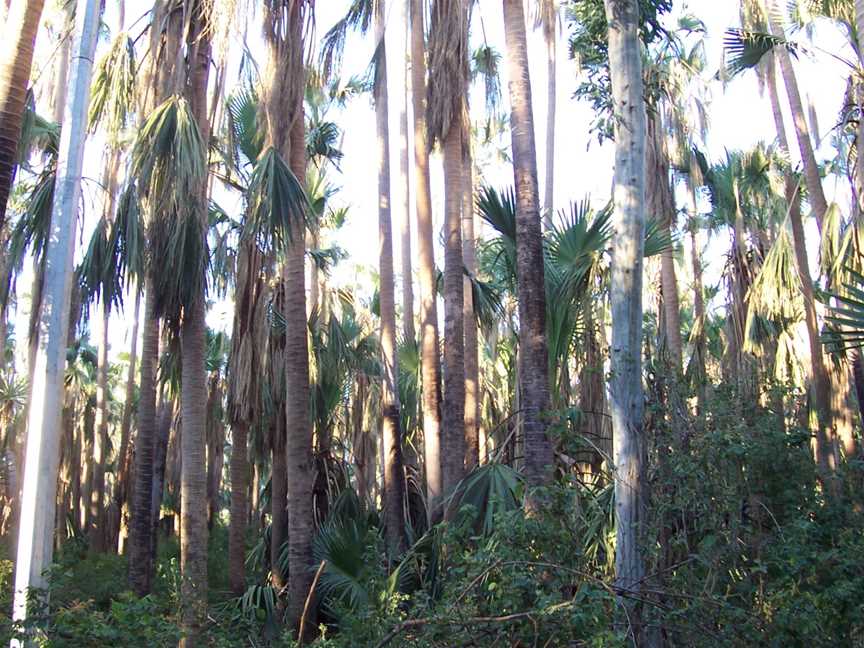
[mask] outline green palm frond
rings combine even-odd
[[[800,47],[795,43],[781,37],[766,33],[735,28],[727,30],[724,39],[725,70],[730,78],[746,70],[756,67],[766,55],[776,47],[785,47],[793,56],[797,57]]]
[[[559,210],[559,223],[550,231],[545,248],[547,272],[558,279],[564,292],[574,296],[581,292],[589,276],[598,266],[600,258],[607,248],[612,234],[610,219],[612,212],[607,208],[595,214],[591,207],[590,203],[587,199],[577,203],[571,201],[569,214],[563,210]]]
[[[650,218],[646,220],[645,230],[644,257],[646,258],[658,255],[671,249],[676,245],[676,237],[666,228],[661,227],[655,219]]]
[[[135,104],[136,66],[133,41],[126,32],[121,32],[114,40],[110,48],[96,66],[94,70],[88,119],[90,132],[94,132],[99,126],[103,126],[111,138],[115,139],[128,123]]]
[[[249,210],[244,226],[243,236],[255,238],[263,250],[285,250],[292,241],[295,230],[300,230],[308,224],[311,210],[309,200],[305,190],[281,156],[274,148],[270,146],[259,158],[250,182],[247,199]]]
[[[839,289],[828,296],[834,298],[834,304],[829,306],[829,310],[826,318],[827,330],[823,332],[823,343],[835,351],[864,347],[864,275],[851,267],[847,266],[845,272],[847,278]]]
[[[494,531],[496,518],[499,514],[519,508],[523,486],[523,478],[516,470],[502,463],[491,462],[473,470],[458,485],[448,506],[453,511],[465,511],[464,507],[469,506],[473,519],[473,524],[477,532],[488,536]]]
[[[493,47],[485,43],[474,50],[471,59],[471,77],[475,80],[479,77],[483,82],[485,93],[486,110],[491,115],[497,115],[500,109],[502,96],[499,69],[502,55]]]
[[[371,26],[374,8],[374,0],[352,0],[345,16],[341,19],[327,32],[322,39],[319,60],[321,73],[324,79],[329,79],[333,78],[335,71],[342,67],[342,63],[346,38],[349,30],[356,30],[365,35]]]
[[[154,289],[157,313],[171,321],[176,321],[182,309],[198,299],[204,287],[207,256],[203,217],[205,205],[199,205],[196,199],[206,178],[205,147],[197,123],[185,98],[175,94],[160,105],[140,128],[133,148],[131,173],[146,197],[149,205],[148,232],[151,264],[158,264],[158,272],[154,272]]]
[[[260,101],[253,87],[242,87],[227,98],[225,115],[228,144],[232,166],[231,170],[239,174],[243,179],[247,177],[246,167],[252,165],[259,157],[263,148],[264,138],[264,130],[259,117],[259,107]]]
[[[115,271],[116,263],[116,255],[110,244],[109,225],[106,219],[100,219],[93,231],[92,235],[83,259],[76,272],[81,289],[82,303],[88,304],[96,299],[100,299],[104,307],[108,309],[119,305],[122,300],[122,288],[120,282],[120,278]]]
[[[327,160],[335,164],[344,156],[338,145],[342,135],[341,130],[335,122],[329,121],[318,121],[309,123],[306,132],[306,151],[309,158],[316,161]]]
[[[32,89],[28,89],[25,101],[25,106],[15,161],[16,165],[29,169],[29,160],[33,153],[39,149],[44,157],[52,158],[56,156],[59,144],[60,129],[59,124],[48,120],[36,113],[35,100]]]

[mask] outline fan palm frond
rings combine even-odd
[[[114,40],[109,49],[97,64],[93,74],[91,97],[88,119],[90,132],[94,132],[99,126],[103,126],[111,138],[115,139],[128,123],[130,115],[134,111],[136,78],[136,65],[133,41],[126,32],[121,32]]]
[[[736,28],[727,29],[724,39],[725,73],[730,77],[757,66],[766,54],[772,51],[777,47],[785,47],[791,55],[797,57],[800,48],[797,44],[782,37],[762,32],[752,31]]]

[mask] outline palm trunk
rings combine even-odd
[[[520,330],[520,392],[525,455],[525,476],[531,487],[546,484],[551,480],[553,463],[552,446],[546,434],[546,411],[549,406],[548,352],[546,342],[546,313],[543,252],[536,164],[536,151],[525,25],[522,2],[518,0],[503,0],[509,93],[511,105],[511,127],[516,205],[517,284]],[[526,502],[530,511],[540,504],[532,498]]]
[[[784,47],[779,47],[774,49],[786,90],[793,122],[801,156],[809,202],[816,218],[820,231],[827,207],[827,203],[822,186],[820,174],[808,128],[806,116],[796,78],[789,51]],[[767,12],[771,32],[775,35],[782,35],[782,28],[776,23],[774,9],[778,0],[768,0],[770,6]]]
[[[410,56],[408,36],[410,28],[408,16],[408,0],[395,3],[396,32],[398,39],[398,73],[394,89],[397,98],[396,105],[399,116],[399,149],[400,153],[398,182],[400,202],[398,206],[402,283],[403,333],[405,340],[412,342],[416,341],[416,335],[414,319],[414,303],[411,249],[409,167],[408,113],[407,109]]]
[[[172,457],[177,458],[177,435],[182,432],[179,426],[171,427],[175,420],[175,402],[171,399],[166,398],[164,387],[160,392],[154,436],[151,487],[148,498],[150,525],[148,529],[148,551],[151,562],[155,561],[157,556],[159,532],[162,525],[161,511],[163,498],[166,488],[167,461],[169,445],[173,446]]]
[[[207,596],[207,555],[208,541],[207,512],[202,503],[206,501],[207,488],[206,461],[206,334],[204,289],[205,279],[203,271],[201,277],[196,277],[198,293],[191,304],[186,304],[180,330],[181,350],[181,415],[183,428],[181,438],[181,522],[180,545],[181,593],[184,604],[181,614],[181,624],[184,634],[179,648],[194,648],[199,645],[201,628],[206,618]],[[207,117],[207,90],[211,52],[207,13],[202,3],[192,24],[188,38],[190,67],[188,85],[190,107],[205,143],[209,141],[210,126]],[[198,226],[206,250],[207,204],[206,177],[200,184],[196,198]]]
[[[707,380],[705,362],[706,347],[705,340],[705,333],[706,319],[703,282],[703,274],[701,258],[703,252],[699,232],[699,227],[696,217],[696,206],[695,191],[692,186],[692,181],[688,179],[688,193],[690,201],[690,215],[691,261],[694,281],[693,286],[694,319],[695,335],[693,342],[693,352],[696,364],[697,382],[697,416],[701,417],[705,413],[706,399],[706,386]]]
[[[77,208],[81,192],[81,181],[93,59],[96,43],[99,7],[95,0],[79,0],[76,11],[77,16],[73,49],[77,62],[72,72],[67,92],[65,127],[61,133],[58,155],[58,175],[52,208],[51,230],[45,255],[48,262],[41,320],[42,336],[37,354],[28,423],[27,449],[17,551],[13,618],[24,621],[28,612],[28,587],[44,589],[46,585],[44,571],[52,563],[61,420],[68,324],[71,301]],[[14,122],[15,116],[9,108],[8,91],[0,90],[0,103],[3,107],[3,131],[7,129],[6,118]],[[24,79],[5,72],[0,70],[0,79],[11,78],[10,91],[17,92],[16,78],[23,83]],[[9,186],[0,187],[0,202],[5,206]],[[32,52],[32,39],[23,42],[19,37],[18,45]],[[5,177],[7,168],[4,156],[0,161],[0,170]],[[26,16],[31,5],[41,10],[41,2],[32,2],[24,10]],[[11,144],[15,139],[3,139],[3,144]],[[23,29],[29,38],[34,32]]]
[[[426,59],[422,0],[411,0],[411,35],[412,87],[418,253],[418,272],[420,297],[422,401],[424,452],[427,504],[430,512],[437,510],[442,494],[441,451],[441,376],[439,344],[431,196],[429,169],[429,144],[426,119],[427,101]]]
[[[390,178],[387,74],[384,35],[384,2],[376,4],[375,21],[376,40],[380,45],[374,98],[378,147],[378,178],[379,258],[380,338],[382,370],[382,437],[384,456],[384,506],[386,542],[389,556],[394,559],[404,550],[405,544],[403,509],[404,475],[402,457],[398,384],[398,364],[396,352],[395,288],[390,205]],[[405,172],[407,177],[407,151],[404,151]],[[404,147],[406,140],[400,139]]]
[[[452,125],[443,143],[446,223],[445,229],[444,304],[444,390],[443,413],[444,444],[442,462],[443,491],[445,495],[450,494],[463,476],[465,433],[464,421],[465,405],[464,318],[464,269],[462,253],[461,214],[463,190],[461,133],[458,125]]]
[[[151,544],[150,540],[152,527],[151,494],[153,486],[154,454],[154,442],[156,434],[156,375],[158,364],[159,342],[159,323],[155,309],[154,280],[148,276],[145,287],[145,297],[138,412],[137,437],[134,443],[134,486],[130,511],[129,566],[129,578],[133,591],[139,596],[146,596],[151,590],[152,569]]]
[[[219,501],[222,471],[224,460],[224,453],[225,431],[221,413],[221,391],[220,387],[221,379],[220,374],[217,370],[210,376],[209,392],[207,406],[207,501],[208,506],[207,517],[208,530],[212,530],[219,513]]]
[[[676,211],[670,182],[668,154],[664,140],[660,114],[655,112],[648,124],[648,135],[646,143],[646,196],[649,212],[658,218],[663,231],[671,236]],[[663,251],[660,258],[663,312],[665,319],[665,329],[667,350],[673,366],[679,374],[682,369],[683,350],[681,331],[679,296],[675,266],[674,252],[671,248]]]
[[[799,189],[792,176],[786,178],[786,199],[790,201],[789,216],[793,237],[793,243],[805,310],[805,319],[811,359],[811,376],[815,406],[817,411],[818,427],[814,440],[814,457],[823,480],[828,480],[836,468],[832,437],[833,422],[831,384],[824,357],[815,305],[815,298],[806,247],[806,241],[801,214]],[[773,64],[769,63],[767,81],[780,151],[788,155],[789,151],[787,138],[777,90]],[[782,53],[778,55],[791,105],[798,91],[788,54],[785,66]],[[819,197],[811,193],[809,197],[814,209],[818,210]],[[820,228],[825,209],[816,212]],[[821,184],[816,169],[818,188],[821,194]],[[809,148],[809,136],[805,131],[806,143]],[[806,155],[802,144],[802,158]],[[791,74],[791,82],[786,76]],[[809,152],[812,158],[812,147]]]
[[[108,397],[107,390],[108,368],[108,339],[109,309],[105,306],[104,301],[100,299],[100,337],[98,351],[96,397],[96,408],[94,438],[94,451],[92,456],[93,478],[90,505],[89,545],[91,551],[101,553],[105,551],[106,544],[105,511],[104,507],[106,450],[108,441]]]
[[[553,225],[554,207],[554,171],[556,104],[557,100],[556,89],[556,27],[554,23],[545,32],[545,41],[547,53],[547,109],[546,132],[546,156],[544,198],[544,222],[547,229],[551,229]]]
[[[616,584],[623,591],[639,590],[644,573],[644,559],[640,533],[645,517],[644,505],[645,449],[643,434],[643,403],[641,375],[642,301],[642,278],[645,217],[645,163],[646,117],[643,96],[641,49],[638,33],[639,13],[637,0],[605,0],[608,34],[609,64],[616,118],[615,133],[616,154],[613,196],[614,206],[613,225],[616,244],[613,248],[610,287],[612,321],[610,405],[613,429],[613,451],[615,472],[616,552],[615,558]],[[632,623],[635,641],[639,642],[641,632],[637,608],[629,598],[621,597]]]
[[[285,417],[281,415],[278,411],[272,422],[272,432],[271,439],[272,447],[271,470],[271,539],[270,552],[272,584],[277,591],[283,591],[288,582],[289,573],[283,573],[279,563],[288,530],[287,495],[286,431]]]
[[[116,514],[119,518],[113,528],[118,529],[120,538],[115,538],[111,546],[117,547],[118,551],[122,553],[120,544],[128,533],[127,522],[128,513],[124,513],[129,497],[129,488],[128,484],[130,465],[130,451],[129,453],[132,411],[134,395],[138,345],[139,319],[141,296],[141,291],[136,285],[135,290],[135,304],[133,310],[133,320],[130,343],[129,362],[121,427],[120,444],[117,456],[117,475],[115,480],[114,501],[116,508]]]
[[[26,93],[29,81],[36,36],[45,0],[31,0],[26,2],[15,2],[6,13],[2,33],[2,41],[5,45],[0,63],[0,230],[6,224],[6,207],[14,176],[14,169],[21,129],[25,108]]]
[[[232,426],[232,444],[230,464],[231,492],[229,539],[229,582],[232,593],[236,596],[242,595],[246,588],[245,575],[246,528],[248,512],[249,464],[247,456],[248,448],[248,426],[243,421],[239,421]]]
[[[470,120],[466,118],[463,127],[463,162],[462,175],[463,179],[462,212],[463,262],[468,275],[463,280],[463,310],[465,357],[465,409],[464,416],[465,438],[465,451],[464,464],[466,473],[479,465],[480,456],[479,422],[480,414],[478,328],[476,320],[471,278],[476,277],[477,269],[474,224],[474,193],[470,139]]]

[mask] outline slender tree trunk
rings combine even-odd
[[[162,518],[161,511],[163,498],[166,488],[167,463],[169,444],[173,446],[172,456],[177,460],[178,441],[176,436],[182,432],[180,426],[173,426],[175,419],[175,402],[165,396],[164,387],[160,392],[154,433],[151,484],[148,499],[150,526],[147,531],[148,552],[151,563],[155,562],[158,552],[159,533],[162,526]],[[176,484],[176,476],[171,483]],[[176,493],[176,486],[171,491]]]
[[[14,175],[14,169],[23,118],[25,110],[25,102],[37,32],[45,0],[15,1],[6,14],[2,30],[3,55],[0,59],[0,229],[5,225],[6,207]]]
[[[134,485],[130,510],[129,569],[130,583],[134,592],[139,596],[145,596],[151,591],[152,565],[150,536],[152,527],[151,496],[153,485],[154,443],[156,432],[156,381],[159,346],[159,323],[156,312],[153,278],[148,276],[145,286],[145,297],[138,413],[137,436],[134,446]]]
[[[90,551],[104,553],[106,546],[106,519],[104,506],[106,453],[108,440],[108,347],[109,343],[108,338],[109,310],[100,298],[100,316],[96,395],[96,412],[94,436],[94,452],[92,456],[93,484],[90,503],[91,512],[90,516],[89,539]]]
[[[183,428],[181,438],[181,518],[180,551],[182,609],[181,624],[184,633],[179,648],[193,648],[200,644],[200,632],[206,618],[207,596],[207,562],[208,534],[206,510],[202,504],[206,501],[207,488],[206,471],[206,410],[207,398],[206,375],[206,306],[204,296],[205,276],[193,279],[199,282],[192,303],[185,305],[180,331],[181,349],[181,415]],[[198,14],[194,17],[189,36],[189,104],[205,143],[209,141],[210,126],[207,117],[207,91],[211,52],[207,10],[203,3],[196,6]],[[198,188],[196,215],[202,239],[206,249],[207,205],[207,185],[205,177]]]
[[[245,577],[246,527],[248,512],[249,464],[247,456],[248,448],[248,426],[243,421],[237,421],[232,428],[232,444],[230,464],[231,480],[231,493],[229,539],[229,582],[232,593],[236,596],[242,595],[246,587]]]
[[[131,424],[134,395],[138,345],[139,321],[141,296],[142,292],[136,284],[135,289],[135,302],[133,310],[133,321],[131,333],[129,362],[121,427],[119,450],[117,456],[117,475],[115,481],[114,501],[119,518],[113,528],[119,529],[119,535],[121,539],[128,535],[127,520],[129,513],[126,509],[129,498],[130,449]],[[115,538],[112,546],[117,547],[118,552],[122,552],[119,543],[120,539]]]
[[[831,384],[824,357],[815,305],[815,298],[806,247],[806,241],[801,214],[799,189],[792,176],[786,178],[786,198],[790,203],[789,216],[793,237],[793,244],[805,310],[805,321],[810,351],[811,367],[811,376],[815,406],[817,411],[818,427],[814,440],[814,455],[823,480],[827,480],[837,467],[832,447],[833,423]],[[789,150],[776,82],[773,63],[768,64],[767,82],[780,151],[788,156]],[[782,54],[778,54],[785,83],[790,96],[790,105],[798,91],[790,61],[785,61],[788,65],[784,67]],[[812,207],[817,211],[819,199],[817,195]],[[818,214],[820,227],[825,209]],[[791,76],[792,87],[787,79],[787,71]],[[805,131],[806,142],[809,147],[809,135]],[[817,171],[817,180],[820,193],[821,185]],[[812,193],[808,199],[814,202]],[[806,154],[802,148],[802,157]]]
[[[208,530],[212,531],[220,510],[219,503],[222,472],[224,461],[225,428],[222,417],[221,375],[217,370],[210,376],[207,409],[207,477]]]
[[[553,225],[554,209],[554,176],[556,108],[557,99],[556,86],[557,67],[556,62],[556,29],[557,25],[553,22],[545,31],[545,42],[547,54],[547,109],[546,132],[546,155],[544,198],[544,222],[547,229],[551,229]]]
[[[809,202],[812,208],[820,230],[827,210],[827,203],[822,186],[820,174],[808,128],[806,116],[791,58],[789,51],[784,47],[775,48],[776,59],[779,63],[781,73],[786,90],[793,122],[801,156]],[[778,0],[766,0],[769,4],[769,9],[766,13],[768,17],[771,32],[775,35],[782,35],[782,27],[776,23],[774,8],[781,10]]]
[[[28,612],[28,587],[46,587],[44,571],[52,563],[61,420],[66,353],[66,341],[71,300],[77,210],[81,192],[81,181],[92,68],[99,16],[99,4],[93,0],[79,0],[76,11],[76,24],[73,51],[75,60],[67,93],[65,127],[61,133],[58,155],[58,172],[52,208],[50,233],[46,251],[46,281],[41,312],[41,341],[37,354],[28,423],[27,449],[17,551],[13,618],[24,621]],[[0,90],[4,129],[7,118],[14,121],[14,110],[8,109],[8,93],[17,91],[16,77],[0,67],[0,79],[12,78],[8,91]],[[5,205],[9,187],[4,185],[0,197],[0,204]],[[17,38],[19,46],[26,49],[33,39]],[[26,3],[25,14],[31,6],[41,8],[41,2]],[[0,155],[0,165],[5,176],[5,158]],[[5,144],[17,141],[11,138],[0,143]],[[22,83],[26,77],[17,77]]]
[[[410,28],[408,13],[408,0],[394,3],[396,32],[398,40],[397,61],[398,74],[393,89],[396,99],[396,107],[399,117],[399,156],[398,195],[401,201],[398,205],[402,282],[403,334],[406,341],[416,342],[416,335],[414,319],[414,302],[411,245],[409,171],[409,160],[408,113],[407,109],[409,72],[411,65],[411,58],[409,38]]]
[[[376,40],[380,45],[374,98],[378,147],[378,178],[379,258],[380,335],[382,370],[381,400],[382,404],[382,440],[384,448],[384,503],[386,544],[390,558],[394,559],[405,549],[404,519],[403,515],[404,475],[402,456],[398,383],[398,363],[396,343],[395,289],[390,201],[390,168],[389,153],[388,96],[386,62],[384,2],[376,4],[375,23]],[[407,180],[407,149],[404,153],[404,168],[400,157],[400,172],[404,170],[406,177],[400,179]],[[400,143],[404,148],[408,142],[400,137]],[[404,92],[399,105],[404,106]]]
[[[309,373],[307,327],[305,312],[304,244],[302,225],[298,225],[287,253],[285,266],[286,302],[291,305],[286,316],[286,404],[288,435],[287,442],[288,477],[287,490],[288,512],[288,560],[290,577],[285,621],[293,628],[298,628],[312,581],[312,543],[314,528],[312,493],[314,474],[312,458],[312,429],[309,410]],[[305,178],[305,129],[302,104],[302,93],[300,91],[290,138],[290,167],[297,178]],[[296,13],[292,27],[295,34],[296,46],[302,48],[300,9],[295,9]],[[295,81],[301,89],[305,82],[303,73],[299,72]],[[307,624],[315,628],[314,618],[307,618]]]
[[[613,225],[616,244],[613,248],[610,285],[612,321],[610,405],[613,429],[613,454],[615,471],[616,553],[615,559],[616,585],[624,591],[639,591],[644,573],[644,558],[640,534],[645,518],[644,504],[645,450],[643,435],[643,401],[641,377],[642,300],[642,280],[645,216],[645,160],[646,118],[643,94],[641,47],[638,34],[639,10],[637,0],[604,0],[608,26],[608,48],[615,117],[615,142],[616,154],[613,195]],[[635,642],[640,640],[639,608],[629,598],[621,597],[633,625]]]
[[[463,281],[463,308],[465,359],[465,411],[464,415],[465,437],[465,451],[464,464],[466,472],[471,470],[479,464],[479,424],[480,412],[478,328],[475,313],[472,278],[476,277],[477,269],[474,223],[474,190],[470,135],[470,120],[467,113],[463,126],[463,160],[462,175],[463,179],[462,212],[463,261],[467,275]]]
[[[696,328],[693,343],[693,353],[695,357],[697,375],[697,416],[701,417],[705,413],[706,399],[706,386],[707,380],[705,362],[706,347],[705,340],[706,315],[705,308],[702,264],[701,259],[703,251],[697,218],[695,190],[692,186],[692,181],[688,179],[688,193],[690,201],[690,217],[691,261],[694,280],[693,284],[694,324]]]
[[[441,452],[442,433],[441,426],[441,374],[439,344],[431,196],[429,169],[429,144],[426,119],[427,103],[426,59],[422,0],[411,0],[411,35],[412,85],[418,253],[418,272],[420,296],[422,399],[424,457],[427,503],[430,513],[438,509],[442,493]]]
[[[648,134],[646,144],[646,196],[649,212],[659,219],[660,225],[664,232],[671,235],[676,211],[670,182],[668,152],[663,138],[663,128],[659,112],[654,112],[648,124]],[[682,369],[683,346],[681,335],[679,296],[675,266],[674,251],[670,248],[662,252],[660,260],[663,313],[665,318],[665,326],[667,350],[673,366],[679,374]]]
[[[536,151],[525,24],[521,0],[503,0],[508,80],[511,108],[511,128],[516,206],[517,285],[520,329],[520,392],[525,454],[525,476],[531,486],[543,485],[551,481],[553,462],[552,446],[546,434],[546,411],[549,405],[548,351],[546,341],[546,313],[543,252],[536,164]],[[529,511],[539,506],[539,502],[530,497],[527,501]]]
[[[271,544],[270,549],[272,584],[277,591],[283,591],[289,581],[290,569],[288,573],[284,573],[280,566],[280,559],[286,539],[288,528],[287,499],[287,483],[286,430],[285,417],[277,414],[272,423],[271,494]]]

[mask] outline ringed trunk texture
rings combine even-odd
[[[301,224],[297,226],[287,253],[285,268],[286,303],[291,305],[286,314],[286,339],[285,362],[286,372],[287,458],[288,550],[289,580],[286,619],[290,627],[298,629],[312,580],[312,542],[314,531],[314,520],[312,494],[314,475],[312,456],[312,429],[309,410],[309,374],[304,261],[305,254],[303,233]],[[290,166],[297,179],[305,178],[305,130],[301,98],[297,106],[291,133]],[[297,47],[302,47],[300,36],[300,24],[299,15],[296,20]],[[315,628],[314,618],[306,618],[306,623]],[[304,81],[301,72],[297,82],[302,89]]]
[[[2,34],[4,46],[4,56],[0,63],[0,230],[5,224],[6,207],[14,177],[14,169],[25,107],[26,95],[30,74],[37,32],[44,5],[44,0],[15,1],[6,12]]]
[[[408,113],[407,108],[409,73],[411,65],[411,58],[409,37],[410,29],[408,14],[408,0],[403,0],[395,3],[396,19],[396,30],[399,48],[397,59],[399,63],[397,83],[393,84],[397,99],[396,105],[399,113],[399,172],[398,181],[400,202],[398,206],[402,281],[403,334],[405,339],[413,343],[416,339],[414,316],[414,301],[411,247],[409,161]]]
[[[509,93],[511,105],[511,128],[516,206],[517,283],[520,330],[520,390],[526,478],[530,486],[544,485],[552,479],[553,450],[546,433],[546,411],[549,405],[548,351],[546,341],[546,314],[543,253],[536,160],[536,151],[524,14],[521,0],[504,0],[503,4]],[[529,511],[539,506],[539,502],[530,497],[526,501]]]
[[[462,197],[462,215],[463,259],[466,275],[463,280],[463,312],[465,355],[465,411],[464,415],[465,437],[465,451],[464,464],[466,473],[479,465],[480,440],[479,435],[480,405],[478,332],[473,295],[473,287],[471,279],[476,276],[477,268],[474,222],[474,192],[470,138],[470,121],[466,112],[463,127],[463,163],[462,174],[464,186]]]
[[[405,549],[405,542],[403,509],[404,475],[402,455],[398,385],[398,364],[396,342],[395,287],[390,200],[390,181],[388,103],[386,60],[384,2],[379,2],[376,7],[375,20],[376,39],[379,43],[379,69],[374,97],[378,146],[378,179],[380,328],[382,371],[382,424],[385,530],[386,542],[389,556],[394,559]],[[404,160],[407,168],[407,150]]]
[[[181,409],[182,431],[180,442],[182,461],[180,487],[181,511],[180,551],[182,611],[180,624],[184,634],[180,641],[180,648],[193,648],[200,644],[200,632],[206,618],[207,604],[207,574],[208,534],[206,502],[207,490],[206,452],[207,418],[206,349],[206,306],[204,294],[205,276],[198,277],[198,292],[190,304],[185,305],[180,331],[181,349]],[[188,88],[190,108],[196,120],[204,143],[208,142],[210,133],[207,115],[207,91],[211,51],[207,11],[203,3],[198,7],[189,32]],[[207,199],[206,177],[201,182],[194,197],[200,235],[206,247]]]
[[[615,565],[617,586],[626,591],[639,590],[644,574],[644,561],[641,538],[644,521],[644,487],[646,454],[643,435],[643,402],[641,374],[642,304],[642,281],[645,216],[645,163],[646,117],[643,96],[642,64],[638,31],[639,13],[637,0],[604,0],[608,27],[608,48],[615,117],[615,166],[613,196],[614,208],[612,221],[616,243],[613,249],[610,289],[612,322],[610,411],[612,415],[615,480],[616,545]],[[626,598],[621,598],[633,623],[634,641],[640,641],[639,608]]]
[[[32,398],[28,415],[26,454],[17,550],[13,619],[24,621],[28,612],[28,587],[43,588],[47,585],[43,571],[52,563],[56,505],[67,338],[71,300],[78,202],[81,194],[81,182],[92,71],[99,17],[99,4],[93,0],[78,0],[73,47],[74,61],[66,94],[65,128],[61,131],[58,154],[56,188],[53,199],[51,224],[45,256],[46,262],[45,287],[40,318],[40,342],[36,357]],[[0,67],[0,79],[10,78],[9,92],[16,92],[15,79],[23,84],[27,77],[17,77]],[[7,96],[0,95],[3,112],[3,128],[6,129]],[[26,17],[27,8],[34,4],[41,11],[41,2],[16,3],[13,13],[23,4]],[[4,209],[8,190],[7,185],[0,196]],[[32,38],[24,44],[18,36],[19,46],[32,48]],[[9,108],[9,119],[14,121],[14,100]],[[7,146],[18,140],[9,138],[0,141]],[[2,174],[6,173],[5,161],[0,160]],[[26,18],[22,20],[26,32],[28,24]]]
[[[424,454],[426,493],[430,514],[438,508],[442,493],[441,450],[441,369],[440,362],[432,213],[429,167],[429,143],[426,118],[427,108],[427,92],[423,0],[410,0],[411,34],[412,87],[418,256],[418,273],[420,296],[420,336]]]
[[[145,287],[144,326],[142,342],[140,388],[138,410],[137,436],[134,446],[134,485],[130,510],[129,567],[129,579],[133,590],[139,597],[150,593],[152,576],[151,533],[153,523],[151,509],[154,463],[154,443],[156,435],[156,385],[159,345],[159,321],[156,315],[153,281],[148,275]]]
[[[229,538],[229,582],[232,593],[236,596],[242,595],[246,588],[245,577],[245,550],[246,527],[248,512],[249,464],[247,456],[248,448],[248,426],[243,421],[238,421],[232,428],[232,444],[230,464],[231,492]]]
[[[553,225],[554,209],[554,177],[556,109],[557,98],[556,85],[557,59],[556,26],[553,22],[551,26],[544,27],[547,56],[547,109],[546,132],[546,156],[544,198],[544,222],[547,229],[551,229]]]

